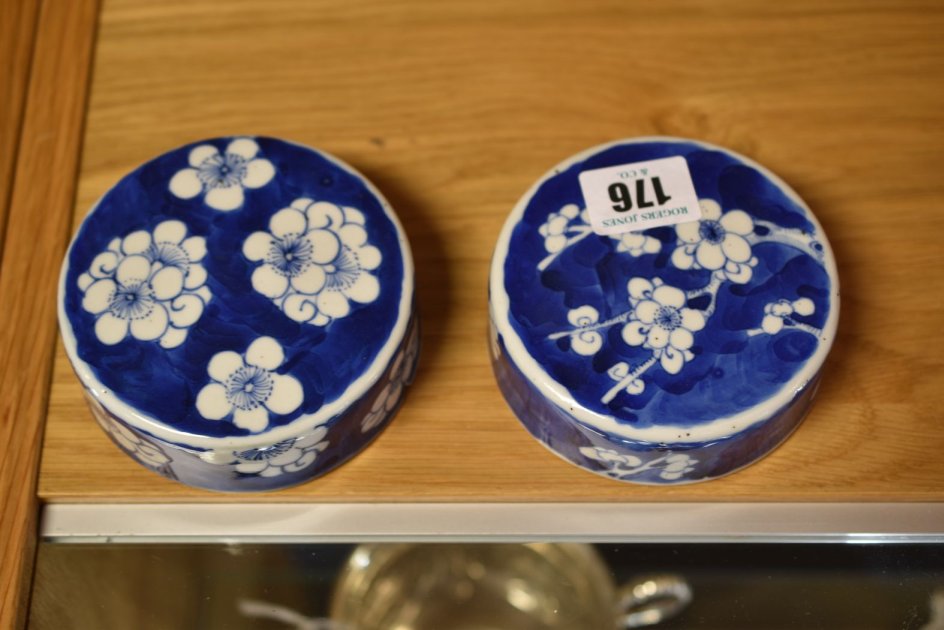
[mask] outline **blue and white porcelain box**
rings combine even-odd
[[[364,177],[336,158],[303,146],[271,138],[216,138],[175,149],[135,169],[104,195],[81,224],[64,261],[60,280],[59,317],[64,345],[99,424],[122,450],[147,468],[189,485],[221,491],[271,490],[301,483],[336,467],[365,447],[392,417],[415,367],[419,335],[414,315],[413,265],[406,236],[389,204]]]
[[[536,183],[517,204],[501,232],[491,266],[490,307],[493,366],[504,397],[529,432],[554,453],[587,470],[619,480],[649,484],[677,484],[707,480],[731,473],[763,457],[789,436],[808,411],[836,331],[839,306],[838,276],[833,256],[820,224],[797,194],[764,167],[730,151],[695,141],[658,137],[620,141],[590,149],[559,164]]]

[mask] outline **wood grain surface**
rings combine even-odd
[[[482,0],[439,3],[403,0],[294,2],[108,0],[103,8],[74,222],[124,173],[161,152],[201,138],[239,133],[281,136],[334,153],[371,177],[397,209],[414,248],[424,343],[416,381],[394,423],[366,451],[333,473],[297,488],[260,496],[239,496],[239,501],[911,501],[944,499],[944,274],[940,273],[944,216],[938,207],[944,195],[944,83],[944,5],[938,2],[674,2]],[[765,460],[728,478],[700,485],[667,488],[639,487],[596,477],[552,456],[525,432],[504,403],[488,365],[486,330],[488,261],[499,230],[515,202],[544,171],[575,152],[612,139],[653,134],[685,136],[723,145],[760,161],[793,185],[819,216],[837,254],[843,293],[839,333],[817,402],[797,434]],[[94,424],[60,347],[56,350],[39,488],[43,501],[233,501],[235,497],[194,490],[158,477],[121,454]],[[35,311],[43,326],[51,326],[51,306]]]
[[[0,91],[0,257],[2,254],[16,157],[33,48],[38,3],[28,0],[10,0],[0,4]]]
[[[0,304],[3,310],[0,332],[0,496],[3,500],[0,525],[0,628],[15,627],[23,622],[37,528],[36,479],[49,384],[50,361],[56,337],[55,318],[55,285],[74,201],[94,29],[98,12],[96,0],[65,2],[50,0],[37,4],[35,39],[13,177],[6,238],[0,269]],[[24,17],[22,37],[32,39],[33,33]]]

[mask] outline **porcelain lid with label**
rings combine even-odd
[[[838,278],[834,258],[819,223],[795,192],[765,168],[728,150],[695,141],[658,137],[621,141],[590,149],[564,162],[540,179],[516,206],[501,233],[492,264],[490,283],[491,318],[509,359],[533,387],[577,422],[614,439],[665,445],[705,443],[733,435],[767,419],[790,404],[820,370],[834,338],[838,316]],[[697,198],[696,218],[669,200],[675,193],[664,179],[654,182],[646,163],[682,157]],[[604,234],[594,229],[584,194],[611,204],[628,230]],[[594,184],[604,188],[589,192],[581,188],[581,174],[620,166]],[[674,223],[629,232],[636,220],[671,220],[673,213],[679,217]]]
[[[196,448],[248,447],[298,436],[347,410],[381,377],[404,338],[413,309],[413,268],[406,237],[395,215],[378,191],[361,175],[337,159],[309,148],[272,138],[233,137],[208,140],[176,149],[140,166],[107,192],[84,220],[67,253],[60,280],[60,324],[67,353],[85,388],[106,408],[129,425],[173,443]]]

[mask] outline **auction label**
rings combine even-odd
[[[615,234],[644,230],[650,228],[698,220],[702,216],[699,203],[685,158],[680,156],[584,171],[579,174],[579,180],[592,228],[597,234]]]

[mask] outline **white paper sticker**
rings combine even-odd
[[[616,234],[643,230],[654,227],[694,221],[701,217],[701,211],[686,160],[680,156],[584,171],[579,174],[579,180],[592,228],[597,234]]]

